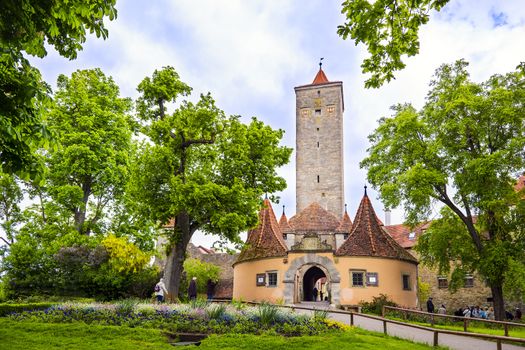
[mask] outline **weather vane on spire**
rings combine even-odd
[[[319,66],[321,70],[322,65],[322,61],[324,58],[325,57],[321,57],[319,62]]]

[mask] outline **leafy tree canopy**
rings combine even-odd
[[[356,45],[360,43],[366,45],[370,56],[363,61],[362,67],[363,73],[371,73],[371,77],[365,82],[365,87],[380,87],[384,82],[388,82],[394,78],[394,72],[401,70],[406,66],[401,59],[405,55],[409,57],[419,53],[419,28],[428,22],[430,10],[439,11],[450,0],[378,0],[374,1],[364,0],[345,0],[342,5],[342,12],[347,18],[346,22],[338,27],[338,33],[344,40],[349,37],[355,41]]]
[[[453,280],[458,280],[467,272],[478,271],[492,289],[497,317],[502,320],[504,310],[502,289],[510,266],[518,267],[524,262],[524,234],[522,225],[525,214],[524,195],[515,190],[516,178],[525,171],[525,66],[520,65],[515,72],[490,77],[485,83],[470,82],[466,61],[459,60],[455,64],[443,65],[437,70],[424,106],[419,112],[409,104],[393,106],[394,117],[380,119],[378,128],[369,137],[371,144],[368,156],[360,165],[368,169],[368,180],[378,189],[387,208],[404,204],[408,222],[413,225],[428,218],[437,202],[444,206],[441,218],[433,222],[426,234],[421,237],[418,246],[423,261],[446,272],[454,268]],[[451,261],[459,261],[453,267]]]
[[[176,223],[170,236],[171,241],[165,277],[171,294],[177,295],[186,247],[196,229],[222,236],[232,241],[239,241],[239,233],[255,225],[261,195],[285,189],[285,180],[276,174],[276,168],[287,163],[292,150],[278,145],[284,132],[273,129],[254,118],[249,125],[241,123],[239,116],[226,117],[209,94],[202,95],[196,103],[182,101],[172,114],[166,111],[167,104],[175,102],[179,96],[189,94],[190,88],[181,82],[178,75],[172,67],[166,67],[142,81],[138,89],[142,94],[138,101],[139,115],[145,123],[144,131],[151,141],[145,143],[135,162],[130,190],[145,213],[159,222],[166,223],[174,217]]]
[[[74,60],[86,39],[86,32],[94,33],[98,37],[107,38],[108,32],[104,25],[104,18],[114,19],[116,17],[115,0],[95,0],[91,1],[73,0],[40,1],[20,0],[3,0],[0,5],[0,167],[4,172],[17,174],[25,179],[29,178],[39,181],[43,165],[35,155],[36,149],[47,146],[52,137],[42,119],[43,108],[48,101],[50,89],[42,80],[39,71],[30,65],[28,60],[24,57],[24,53],[42,58],[47,54],[46,45],[53,47],[64,57]]]
[[[110,204],[122,196],[128,175],[128,166],[129,156],[132,149],[130,118],[127,114],[131,108],[131,100],[119,97],[119,89],[111,77],[106,77],[100,69],[75,71],[70,78],[62,75],[58,78],[58,90],[50,110],[48,122],[60,144],[59,148],[50,152],[47,161],[49,168],[48,180],[46,190],[56,202],[66,208],[74,218],[74,225],[80,233],[89,233],[103,217]]]

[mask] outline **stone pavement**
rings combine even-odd
[[[442,346],[455,350],[496,350],[497,346],[496,342],[471,337],[439,333],[438,344]],[[387,330],[388,335],[410,340],[415,342],[433,345],[434,332],[402,325],[387,323]],[[328,317],[334,320],[345,324],[350,325],[350,315],[346,314],[332,313],[329,310],[329,305],[324,302],[312,302],[304,303],[305,302],[293,306],[310,308],[311,310],[296,309],[296,312],[310,314],[315,309],[328,310]],[[354,314],[354,325],[367,330],[383,333],[383,322],[378,320],[365,317],[358,314]],[[525,350],[525,347],[521,346],[502,343],[502,350]]]

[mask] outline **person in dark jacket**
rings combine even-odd
[[[196,282],[197,278],[195,277],[194,276],[190,282],[188,289],[188,295],[190,300],[195,300],[197,296],[197,287]]]
[[[215,287],[216,283],[214,282],[210,279],[208,279],[207,284],[207,299],[210,300],[213,298]]]
[[[432,300],[432,297],[429,297],[428,301],[427,299],[427,312],[432,313],[434,313],[435,308]]]

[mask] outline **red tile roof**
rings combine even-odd
[[[419,225],[414,228],[410,228],[410,227],[403,224],[384,226],[384,228],[397,243],[404,248],[412,248],[417,242],[417,240],[426,229],[430,226],[430,222],[426,222]]]
[[[288,232],[292,232],[293,230],[290,226],[288,222],[288,220],[283,209],[283,212],[279,221],[279,226],[281,230],[281,232],[285,233]]]
[[[257,227],[248,232],[247,245],[241,252],[236,262],[237,263],[248,260],[271,257],[287,256],[287,248],[284,242],[282,233],[278,224],[270,202],[268,199],[264,199],[263,207],[259,213],[259,223]]]
[[[292,217],[288,222],[291,227],[294,231],[334,231],[340,225],[339,219],[333,214],[324,209],[317,202],[313,202],[299,213]]]
[[[350,233],[352,230],[352,222],[345,208],[345,212],[341,221],[340,225],[337,227],[336,232],[341,233]]]
[[[312,85],[324,84],[329,82],[323,70],[320,68],[312,83]]]
[[[349,236],[336,252],[335,255],[342,256],[373,256],[391,258],[417,263],[417,259],[415,258],[397,243],[383,228],[366,193],[362,199],[355,218],[352,231]]]

